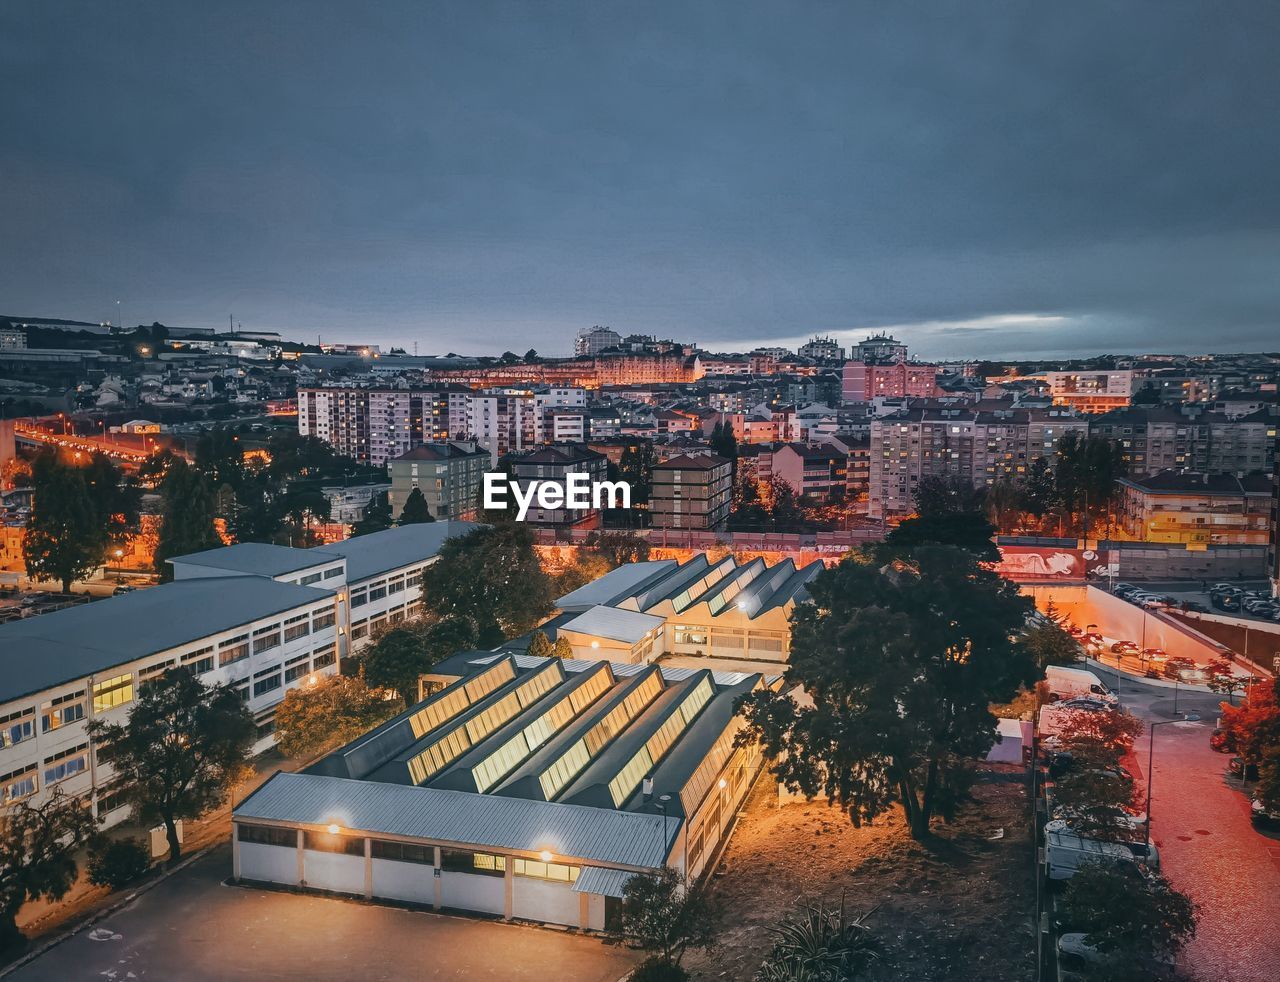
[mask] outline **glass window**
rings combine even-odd
[[[66,750],[45,760],[44,783],[46,787],[60,781],[86,771],[88,767],[88,744],[86,743]]]
[[[297,842],[297,831],[293,829],[247,824],[238,824],[237,831],[237,838],[242,842],[266,845],[296,848]]]
[[[83,701],[79,701],[53,707],[42,715],[42,732],[48,732],[77,721],[82,720],[85,716],[85,705]],[[77,695],[82,700],[83,692]]]
[[[312,631],[319,631],[333,626],[337,617],[333,609],[329,610],[316,614],[312,621]]]
[[[434,847],[430,846],[373,839],[372,844],[372,857],[394,861],[414,863],[434,866]]]
[[[319,832],[305,831],[304,836],[304,848],[316,851],[339,853],[364,857],[364,836],[359,836],[339,834],[335,835],[327,832]]]
[[[504,877],[506,857],[488,854],[441,849],[441,868],[446,871]]]
[[[284,632],[284,641],[287,643],[308,635],[311,629],[307,613],[290,618],[285,621]]]
[[[253,635],[253,653],[258,654],[273,649],[281,644],[281,631],[279,623],[255,631]]]
[[[282,682],[281,675],[277,667],[274,674],[262,679],[255,679],[253,686],[253,693],[254,697],[258,697],[282,687]]]
[[[249,634],[244,634],[224,641],[219,645],[218,660],[219,666],[225,666],[249,656]]]
[[[34,707],[30,707],[10,713],[0,718],[0,748],[7,748],[30,738],[34,735]]]
[[[37,786],[36,770],[34,766],[29,766],[24,769],[0,775],[0,803],[8,803],[35,793]]]
[[[328,666],[334,664],[336,656],[335,648],[332,644],[322,649],[318,649],[313,660],[313,670],[318,670]]]
[[[131,672],[93,684],[93,713],[100,713],[127,703],[133,700],[133,685]]]

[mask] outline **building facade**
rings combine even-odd
[[[1273,490],[1269,474],[1258,474],[1239,479],[1235,475],[1165,471],[1147,478],[1121,478],[1120,521],[1129,536],[1141,541],[1195,545],[1266,545],[1269,540]]]
[[[582,444],[547,445],[522,454],[513,454],[504,458],[504,463],[509,465],[513,480],[524,490],[535,484],[554,484],[562,488],[562,499],[567,498],[567,485],[570,475],[581,474],[591,483],[604,481],[607,476],[607,458]],[[557,526],[588,525],[600,522],[600,510],[594,506],[581,510],[564,507],[545,509],[538,506],[535,499],[526,514],[525,520],[538,525]]]
[[[389,497],[393,518],[398,519],[406,502],[415,488],[421,492],[433,517],[439,519],[472,519],[476,514],[481,494],[484,474],[492,463],[489,453],[471,442],[449,441],[421,445],[391,461],[388,467],[391,478]]]
[[[731,505],[733,465],[731,461],[712,453],[674,455],[653,468],[649,505],[652,525],[657,528],[668,528],[714,530],[722,527],[728,517]]]
[[[1066,406],[1085,413],[1102,413],[1130,405],[1135,387],[1137,375],[1133,370],[1115,370],[1111,371],[1053,371],[1044,373],[1054,405]]]
[[[933,365],[901,361],[885,364],[860,361],[845,362],[842,378],[842,398],[845,403],[868,402],[878,397],[934,398],[943,394],[937,383],[938,367]]]

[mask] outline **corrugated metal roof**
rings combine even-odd
[[[665,618],[602,605],[596,605],[570,621],[561,624],[558,629],[633,644],[639,641],[665,624]]]
[[[583,866],[577,879],[572,888],[573,892],[587,893],[620,898],[624,896],[625,885],[635,874],[629,871],[591,866]]]
[[[303,549],[266,543],[247,542],[224,546],[170,558],[170,563],[214,568],[268,577],[272,577],[340,561],[343,556],[320,549]]]
[[[560,598],[555,602],[562,610],[583,609],[600,604],[610,604],[630,595],[652,577],[674,570],[679,564],[674,560],[657,560],[625,564]]]
[[[464,535],[481,526],[470,522],[453,520],[401,526],[324,545],[323,551],[347,558],[347,582],[353,584],[378,574],[414,564],[436,556],[448,538]]]
[[[663,816],[425,787],[403,786],[317,775],[279,772],[235,809],[235,820],[260,820],[319,827],[333,823],[357,833],[393,835],[439,843],[455,843],[485,850],[511,850],[533,854],[549,849],[557,858],[644,869],[662,867],[682,822],[672,817],[666,818],[665,841]]]

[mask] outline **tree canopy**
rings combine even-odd
[[[215,525],[215,505],[211,487],[202,474],[179,458],[171,464],[161,489],[161,523],[157,546],[154,552],[155,567],[162,581],[172,580],[173,571],[167,560],[173,557],[217,547],[223,544]]]
[[[356,676],[335,675],[318,679],[314,683],[290,689],[275,711],[277,746],[281,753],[291,757],[308,757],[328,747],[348,742],[389,718],[398,708],[396,701],[384,699],[381,694],[367,686],[363,673]]]
[[[988,706],[1007,700],[1036,676],[1035,659],[1014,640],[1032,605],[1012,585],[978,563],[971,553],[953,546],[921,546],[882,566],[867,554],[855,554],[821,573],[808,587],[812,600],[794,608],[788,686],[801,685],[814,703],[802,706],[783,692],[759,691],[742,699],[750,735],[759,736],[778,776],[789,788],[839,804],[857,826],[870,821],[894,806],[902,807],[915,837],[927,836],[932,817],[950,818],[967,790],[971,762],[984,756],[995,742],[996,721]]]
[[[641,948],[666,965],[677,966],[688,950],[709,947],[714,939],[719,919],[719,911],[706,892],[689,889],[674,869],[663,867],[656,871],[634,875],[624,885],[622,903],[623,933]]]
[[[435,522],[435,518],[431,514],[429,506],[424,496],[419,488],[415,487],[407,497],[398,522],[399,525],[406,525]]]
[[[102,563],[109,537],[100,513],[91,496],[82,469],[69,464],[55,451],[49,450],[37,455],[32,468],[33,503],[23,542],[23,553],[27,574],[33,578],[50,579],[60,582],[64,593],[69,592],[72,583],[87,576]]]
[[[186,668],[174,668],[155,679],[138,685],[135,703],[125,724],[95,720],[88,723],[88,732],[117,772],[123,797],[133,808],[134,817],[146,825],[164,824],[173,863],[182,855],[175,825],[179,819],[192,820],[225,802],[233,787],[245,778],[250,748],[257,738],[254,723],[240,696],[224,685],[205,685]]]

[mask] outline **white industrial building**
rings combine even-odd
[[[436,668],[427,680],[436,691],[404,713],[297,774],[279,773],[234,809],[234,879],[599,930],[613,925],[624,884],[631,874],[670,865],[696,879],[711,863],[762,762],[756,744],[734,745],[743,721],[734,711],[737,700],[758,687],[780,685],[779,677],[594,661],[546,659],[502,651],[460,653]]]
[[[42,799],[55,785],[90,804],[98,817],[111,824],[125,817],[113,788],[111,766],[99,758],[84,731],[88,719],[124,720],[139,686],[180,664],[210,684],[226,683],[241,694],[258,725],[258,751],[274,743],[274,711],[286,692],[311,677],[336,673],[339,659],[366,642],[371,630],[416,613],[421,603],[421,571],[435,559],[444,540],[474,528],[469,522],[445,522],[401,527],[313,549],[246,543],[174,558],[172,583],[0,625],[0,806],[22,798]]]

